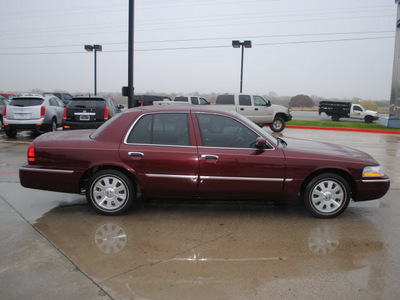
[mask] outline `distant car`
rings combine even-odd
[[[163,198],[228,198],[274,200],[294,200],[300,197],[309,213],[318,218],[331,218],[339,215],[347,208],[351,198],[356,202],[380,198],[389,190],[390,182],[377,161],[362,151],[327,143],[274,137],[246,118],[234,112],[218,110],[211,106],[175,105],[158,105],[129,109],[108,121],[95,131],[86,129],[79,132],[66,131],[46,134],[35,139],[27,149],[28,162],[19,169],[20,181],[23,187],[71,193],[85,193],[89,204],[99,213],[110,215],[120,214],[126,211],[140,193],[143,199],[154,197]]]
[[[45,92],[47,93],[43,93],[43,96],[49,95],[53,95],[57,97],[61,100],[62,100],[65,105],[67,105],[72,98],[74,98],[73,96],[68,93],[56,92]]]
[[[199,105],[208,105],[211,103],[205,99],[201,97],[195,96],[178,96],[174,98],[174,102],[179,102],[192,104]]]
[[[22,97],[14,97],[4,109],[3,114],[4,131],[8,137],[15,137],[18,130],[32,130],[37,133],[41,133],[49,131],[55,131],[58,127],[62,125],[62,117],[64,106],[61,100],[54,96],[24,96]]]
[[[6,97],[5,98],[10,100],[15,97],[17,96],[15,94],[7,93],[0,93],[0,96]]]
[[[8,103],[9,102],[8,99],[0,95],[0,131],[4,130],[3,129],[3,112],[4,108]]]
[[[68,104],[64,109],[63,116],[63,126],[64,130],[73,129],[84,129],[97,128],[105,122],[119,113],[121,113],[122,105],[117,105],[114,99],[107,97],[77,97],[71,99]]]
[[[171,101],[171,98],[165,96],[153,95],[142,95],[138,94],[140,95],[134,95],[133,99],[134,101],[134,107],[142,106],[153,105],[153,102],[158,101],[156,102],[163,101]]]

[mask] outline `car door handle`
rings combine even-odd
[[[258,108],[255,108],[256,111],[258,111]]]
[[[245,108],[240,108],[241,111],[245,110],[243,109]]]
[[[143,157],[144,155],[144,153],[140,152],[128,152],[129,157],[130,156],[137,157]]]
[[[207,159],[213,159],[217,160],[219,157],[217,155],[203,154],[202,153],[201,157]]]

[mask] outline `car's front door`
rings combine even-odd
[[[200,167],[199,194],[202,197],[222,197],[272,199],[277,198],[281,195],[284,182],[285,172],[285,166],[283,153],[281,149],[268,143],[268,148],[263,150],[255,148],[255,144],[258,134],[244,124],[230,117],[216,114],[200,113],[196,114],[197,124],[195,121],[197,133],[201,142],[199,146],[199,163]]]
[[[133,127],[127,136],[119,151],[121,159],[133,169],[140,185],[141,191],[144,196],[159,197],[165,196],[182,197],[193,197],[197,195],[198,168],[198,154],[193,132],[193,128],[190,124],[188,114],[184,113],[156,113],[142,116]]]

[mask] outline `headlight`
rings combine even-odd
[[[383,168],[380,166],[368,166],[363,169],[363,173],[362,176],[365,177],[380,177],[384,176]]]

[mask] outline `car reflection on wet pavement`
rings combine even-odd
[[[311,218],[298,203],[284,204],[220,201],[216,202],[154,201],[144,204],[138,209],[129,211],[126,215],[115,217],[100,216],[91,210],[83,196],[24,189],[19,184],[17,170],[26,159],[25,154],[29,141],[27,137],[11,140],[2,139],[0,145],[1,164],[0,169],[1,198],[6,201],[44,236],[80,270],[111,297],[117,299],[302,299],[396,299],[400,292],[398,281],[400,273],[400,235],[398,231],[400,224],[400,203],[398,197],[400,185],[400,135],[314,131],[286,129],[281,136],[321,140],[348,146],[362,150],[374,156],[382,165],[391,178],[391,189],[382,199],[357,203],[352,202],[344,214],[335,219],[323,220]]]

